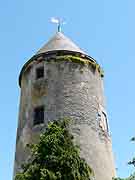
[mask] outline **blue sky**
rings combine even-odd
[[[24,0],[20,1],[16,0],[7,0],[1,1],[0,10],[0,80],[1,84],[0,93],[0,110],[1,114],[0,137],[0,180],[11,180],[12,178],[16,133],[18,117],[19,96],[20,90],[18,84],[18,78],[22,65],[56,32],[56,27],[49,22],[50,17],[57,16],[64,18],[67,23],[63,28],[64,33],[78,44],[81,48],[85,50],[101,64],[105,71],[105,93],[107,101],[107,107],[113,142],[113,149],[116,162],[117,172],[118,176],[126,177],[133,169],[127,166],[128,161],[134,154],[135,145],[129,141],[131,137],[135,135],[135,118],[133,113],[135,110],[135,49],[135,10],[135,1],[131,0],[104,0],[100,1],[96,0],[56,0],[58,1],[51,0],[47,1],[41,0],[36,1],[30,0]]]

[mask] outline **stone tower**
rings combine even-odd
[[[19,79],[19,84],[21,88],[21,93],[19,115],[19,119],[17,135],[16,147],[15,162],[14,173],[19,171],[22,163],[27,160],[29,153],[26,144],[36,142],[40,134],[46,127],[49,121],[55,120],[64,117],[69,117],[73,119],[71,130],[75,138],[75,142],[80,145],[81,155],[93,169],[95,173],[96,180],[111,180],[115,175],[115,169],[113,160],[111,139],[109,135],[108,121],[105,106],[105,102],[103,90],[103,72],[99,64],[91,57],[74,44],[73,42],[60,32],[57,32],[51,40],[46,44],[29,60],[25,63],[21,71]]]

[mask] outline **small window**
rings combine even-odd
[[[109,132],[108,123],[107,116],[105,112],[102,112],[104,117],[105,127],[107,131],[108,132]]]
[[[41,107],[36,107],[34,110],[34,125],[36,125],[44,123],[44,106],[39,106]]]
[[[40,67],[36,69],[36,79],[39,79],[44,77],[44,67]]]
[[[99,120],[100,126],[103,130],[104,131],[110,132],[109,131],[107,119],[106,113],[102,111],[100,115],[100,122]]]

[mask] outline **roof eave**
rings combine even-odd
[[[55,51],[50,51],[43,53],[37,54],[35,55],[26,62],[23,66],[20,73],[19,78],[19,84],[20,88],[21,86],[22,75],[25,70],[25,69],[31,62],[36,60],[40,57],[42,56],[51,55],[55,53],[62,52],[67,52],[67,54],[70,53],[74,55],[79,54],[84,58],[86,58],[97,63],[95,59],[90,56],[89,56],[86,54],[79,52],[75,51],[63,50],[53,50]]]

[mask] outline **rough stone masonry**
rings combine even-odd
[[[105,110],[105,106],[103,88],[103,79],[96,66],[96,61],[94,66],[89,63],[82,63],[86,58],[88,62],[89,57],[82,56],[83,53],[69,50],[57,50],[56,47],[51,51],[47,51],[49,54],[45,52],[40,53],[32,58],[32,59],[25,64],[21,72],[20,79],[21,93],[18,128],[17,133],[16,148],[15,161],[14,174],[21,170],[21,164],[27,160],[29,156],[29,152],[25,144],[36,142],[38,141],[39,134],[44,131],[49,121],[52,121],[64,117],[70,117],[72,120],[71,131],[75,138],[75,143],[79,145],[81,150],[81,155],[94,170],[96,180],[111,180],[115,175],[115,168],[113,158],[111,138],[110,137],[109,132],[107,115]],[[38,107],[44,107],[44,122],[34,125],[34,110]],[[37,69],[41,69],[43,70],[43,77],[37,78]],[[80,63],[69,58],[64,58],[69,55],[70,53],[76,59],[80,58]],[[63,58],[57,58],[61,56],[61,52],[64,54]],[[93,63],[92,58],[91,61]]]

